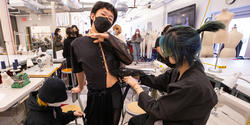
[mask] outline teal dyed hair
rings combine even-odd
[[[218,21],[210,21],[206,23],[205,24],[197,30],[189,26],[177,26],[173,27],[170,29],[168,31],[165,35],[161,37],[160,42],[160,47],[162,52],[165,57],[172,57],[175,59],[177,66],[183,65],[182,64],[185,58],[188,62],[190,66],[194,60],[198,58],[198,54],[201,48],[200,32],[207,31],[215,32],[219,30],[220,29],[224,29],[225,25],[222,23]]]

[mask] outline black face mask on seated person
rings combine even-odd
[[[161,62],[165,64],[169,67],[172,68],[176,68],[176,64],[171,64],[169,60],[169,56],[165,58],[162,58]]]
[[[95,29],[96,27],[97,32],[102,33],[106,32],[112,25],[108,19],[109,18],[103,17],[99,16],[101,17],[96,17],[94,23]]]

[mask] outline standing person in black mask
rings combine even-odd
[[[201,48],[200,33],[204,31],[210,31],[215,32],[220,29],[224,29],[226,27],[223,23],[216,21],[212,22],[208,22],[201,27],[200,29],[196,30],[188,26],[177,26],[170,29],[167,32],[160,40],[160,45],[162,54],[166,60],[168,66],[172,67],[172,69],[167,71],[163,74],[156,77],[152,75],[147,75],[142,73],[139,78],[142,84],[149,86],[149,87],[163,91],[167,93],[166,95],[162,96],[157,100],[153,99],[152,97],[145,93],[139,84],[135,79],[130,76],[123,79],[130,85],[136,92],[139,97],[138,104],[146,113],[146,114],[136,116],[130,119],[129,125],[153,125],[155,121],[159,120],[163,120],[163,125],[205,125],[209,117],[212,108],[216,105],[218,101],[217,96],[211,84],[204,71],[204,68],[202,64],[199,59],[198,54]]]
[[[76,37],[83,37],[81,36],[83,35],[79,34],[79,30],[77,26],[76,25],[72,25],[71,27],[76,35]]]
[[[63,57],[66,58],[66,68],[72,68],[71,63],[71,56],[70,54],[71,50],[70,52],[71,46],[70,46],[72,42],[76,37],[76,34],[75,33],[71,27],[68,27],[66,30],[67,37],[64,41],[63,53]],[[73,85],[72,87],[72,81],[70,73],[68,76],[69,82],[69,88],[68,88],[69,90],[72,89]]]
[[[85,112],[88,125],[118,125],[123,104],[122,99],[122,94],[118,79],[120,71],[119,69],[121,62],[127,65],[132,63],[133,59],[131,55],[127,46],[121,40],[110,34],[106,31],[115,23],[117,16],[117,11],[112,4],[106,2],[102,2],[98,1],[94,6],[91,11],[90,17],[91,19],[91,28],[87,36],[76,38],[71,45],[72,47],[71,51],[72,61],[72,65],[73,73],[76,73],[77,79],[79,84],[77,88],[73,88],[72,91],[74,93],[78,93],[83,90],[83,88],[86,84],[86,79],[88,83],[87,86],[88,90],[87,101],[87,106],[84,112]]]

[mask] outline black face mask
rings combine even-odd
[[[74,32],[77,36],[79,33],[79,31],[74,31]]]
[[[96,27],[97,32],[102,33],[107,31],[112,25],[109,20],[105,17],[96,17],[94,23],[95,29]]]
[[[165,57],[167,58],[163,58],[161,61],[169,67],[172,68],[176,68],[176,64],[171,64],[169,61],[169,57]]]

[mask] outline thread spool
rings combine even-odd
[[[15,62],[13,62],[13,70],[17,70],[17,63]]]
[[[14,61],[18,67],[18,64],[19,66],[18,61],[16,58]]]
[[[2,69],[6,69],[6,66],[5,61],[1,61],[1,65]]]

